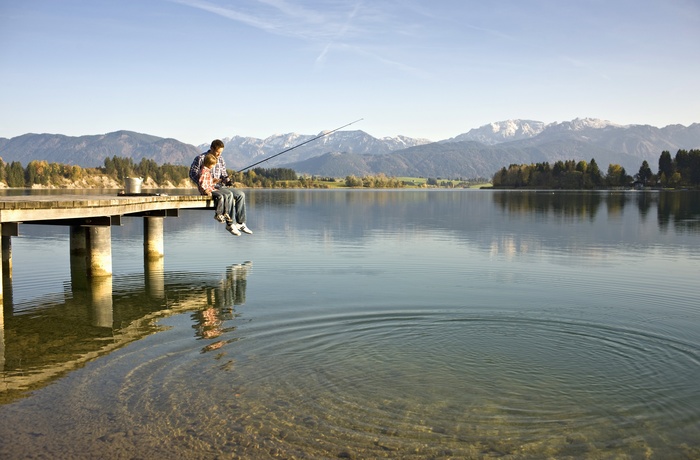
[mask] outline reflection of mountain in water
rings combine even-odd
[[[227,319],[235,317],[234,306],[244,304],[249,263],[228,267],[224,276],[217,280],[206,274],[180,273],[160,273],[162,286],[154,291],[152,284],[156,280],[139,277],[96,280],[89,286],[67,286],[63,301],[52,299],[45,301],[37,299],[35,307],[16,314],[10,301],[6,297],[3,311],[4,323],[4,345],[0,342],[0,376],[0,403],[5,403],[43,386],[99,357],[162,329],[157,324],[158,319],[187,311],[204,311],[214,308],[228,313]]]

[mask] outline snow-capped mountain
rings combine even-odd
[[[459,135],[443,142],[475,141],[488,145],[492,145],[504,142],[531,138],[541,133],[547,125],[543,122],[528,120],[507,120],[505,121],[495,122],[472,129],[466,133]]]
[[[492,145],[507,142],[529,139],[544,133],[582,132],[589,130],[602,130],[610,128],[626,128],[606,120],[591,118],[577,118],[571,121],[547,123],[538,121],[514,119],[490,123],[442,142],[476,141],[488,145]]]
[[[613,123],[607,120],[604,120],[592,118],[576,118],[576,119],[559,123],[555,122],[547,125],[544,129],[559,131],[582,131],[591,129],[598,130],[609,128],[624,128],[625,126]]]
[[[654,167],[662,151],[669,151],[674,155],[680,149],[690,150],[700,148],[700,124],[696,123],[689,126],[672,125],[662,128],[645,125],[619,125],[606,120],[587,118],[578,118],[570,121],[549,123],[527,120],[510,120],[492,123],[447,140],[426,145],[420,145],[380,155],[366,155],[360,158],[355,155],[325,155],[302,162],[293,163],[288,166],[298,172],[318,175],[369,174],[383,173],[398,176],[451,177],[491,177],[495,171],[510,164],[526,164],[564,160],[596,160],[604,170],[610,164],[618,164],[631,172],[637,171],[644,160]]]
[[[426,139],[415,139],[404,136],[376,138],[360,130],[354,131],[338,131],[310,142],[313,139],[323,134],[311,135],[302,135],[295,133],[275,135],[262,139],[236,136],[223,139],[225,145],[224,152],[228,167],[239,169],[256,162],[306,142],[308,143],[292,150],[264,165],[266,167],[273,167],[277,165],[301,161],[328,153],[337,152],[365,155],[379,155],[406,148],[427,144],[432,142]],[[204,151],[209,147],[202,144],[199,148]]]
[[[669,151],[673,156],[680,149],[700,149],[700,122],[689,126],[671,125],[661,128],[645,125],[620,125],[604,120],[589,118],[578,118],[570,121],[550,123],[530,120],[509,120],[491,123],[444,141],[436,142],[403,136],[376,138],[362,131],[338,131],[314,140],[319,135],[306,135],[293,133],[270,136],[264,139],[240,136],[223,139],[226,145],[224,153],[228,168],[239,170],[291,148],[300,146],[259,165],[266,168],[289,167],[301,174],[327,175],[336,177],[365,174],[410,175],[429,177],[490,177],[497,170],[510,164],[525,164],[573,159],[589,161],[594,157],[604,170],[611,163],[619,164],[629,171],[636,171],[644,159],[654,168],[662,151]],[[102,165],[106,157],[118,156],[138,161],[145,158],[164,163],[188,165],[197,154],[207,150],[208,145],[193,146],[176,141],[129,131],[118,131],[113,133],[73,137],[56,134],[27,134],[10,139],[0,138],[0,156],[6,164],[16,160],[24,165],[37,160],[91,167]],[[302,146],[298,145],[313,140]]]

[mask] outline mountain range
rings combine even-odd
[[[258,165],[262,167],[288,167],[302,174],[336,177],[374,175],[456,178],[491,177],[498,170],[511,164],[553,163],[559,160],[596,160],[601,170],[606,171],[609,164],[619,164],[633,175],[645,159],[655,171],[661,151],[668,150],[673,156],[680,149],[700,149],[700,122],[689,126],[673,125],[659,128],[648,125],[620,125],[600,119],[581,118],[570,121],[550,123],[528,120],[509,120],[488,124],[451,138],[435,142],[403,136],[376,138],[360,130],[333,132]],[[27,134],[9,139],[0,137],[0,157],[7,163],[18,160],[25,166],[31,159],[90,167],[103,166],[105,158],[115,156],[131,158],[137,163],[144,157],[159,163],[189,165],[193,157],[208,149],[208,144],[194,146],[169,138],[164,138],[128,131],[118,131],[113,133],[73,137],[55,134]],[[265,139],[237,136],[222,139],[226,145],[224,155],[228,168],[239,170],[321,135],[303,135],[292,133],[271,136]]]

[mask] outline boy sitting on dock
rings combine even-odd
[[[226,229],[232,234],[238,236],[243,232],[249,234],[253,233],[246,225],[246,216],[245,195],[242,191],[229,187],[232,182],[227,172],[225,162],[221,155],[224,149],[224,144],[221,140],[217,139],[212,141],[210,149],[194,158],[189,173],[189,177],[199,188],[201,172],[204,162],[204,158],[209,155],[213,155],[216,160],[215,164],[209,168],[214,188],[224,197],[224,208],[223,213],[228,215]],[[200,193],[204,193],[200,187]]]
[[[228,194],[221,193],[215,186],[220,179],[215,179],[212,174],[212,168],[217,164],[217,156],[211,153],[207,153],[204,157],[198,180],[198,189],[201,195],[211,196],[214,200],[216,208],[215,214],[215,218],[218,222],[227,223],[227,230],[238,237],[241,233],[232,223],[232,219],[230,216],[234,213],[233,206]]]

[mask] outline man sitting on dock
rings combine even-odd
[[[190,168],[189,175],[190,179],[197,185],[199,185],[199,178],[205,156],[210,153],[216,156],[217,160],[216,164],[211,169],[211,173],[215,183],[215,186],[223,196],[234,204],[235,216],[230,216],[232,220],[227,221],[226,229],[234,235],[240,235],[240,232],[250,234],[254,233],[246,225],[246,216],[245,195],[242,191],[229,187],[232,183],[231,179],[228,175],[225,162],[222,155],[224,148],[224,144],[221,140],[217,139],[211,142],[209,150],[195,157]]]

